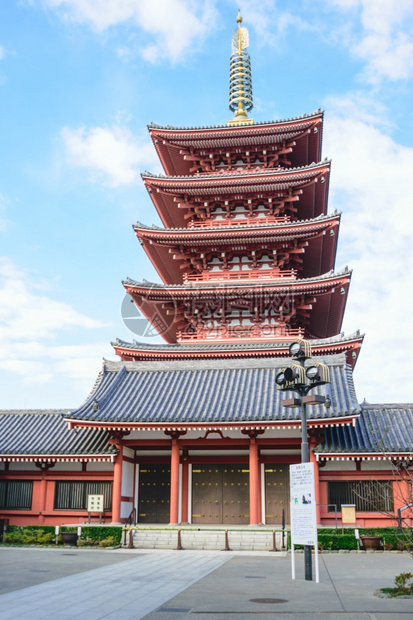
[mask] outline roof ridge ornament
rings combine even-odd
[[[234,114],[234,119],[227,122],[227,125],[240,124],[253,124],[253,119],[248,117],[248,113],[253,107],[253,101],[250,57],[246,49],[249,45],[249,34],[247,28],[241,26],[243,19],[239,10],[238,15],[236,20],[238,25],[235,29],[232,40],[232,51],[230,59],[230,77],[229,100],[229,108]]]

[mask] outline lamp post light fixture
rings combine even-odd
[[[282,405],[286,407],[300,407],[302,441],[301,446],[301,463],[310,463],[309,454],[306,405],[324,404],[326,400],[324,396],[315,394],[309,395],[310,390],[330,382],[328,366],[320,362],[316,362],[309,366],[305,367],[305,361],[311,358],[311,346],[309,342],[304,340],[299,340],[290,345],[289,352],[294,363],[278,372],[275,380],[278,388],[282,391],[291,391],[296,393],[298,397],[287,398],[282,400]],[[312,580],[312,548],[308,545],[304,545],[305,580]]]

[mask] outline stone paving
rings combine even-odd
[[[373,594],[377,588],[393,585],[394,575],[404,571],[413,571],[413,560],[408,554],[320,554],[320,583],[303,581],[303,555],[296,555],[297,580],[291,580],[291,559],[288,554],[264,552],[156,551],[121,550],[115,551],[54,549],[42,550],[1,548],[0,553],[0,620],[64,620],[78,618],[84,620],[127,620],[144,618],[148,620],[235,619],[259,615],[263,620],[279,616],[284,620],[307,618],[314,620],[350,619],[355,620],[413,620],[413,599],[379,599]],[[22,570],[22,553],[26,556],[27,571],[21,575],[20,588],[18,575],[10,586],[15,590],[1,594],[3,585],[8,583],[3,573]],[[37,584],[26,587],[32,578]]]

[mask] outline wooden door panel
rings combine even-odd
[[[197,524],[249,524],[249,472],[245,465],[222,465],[204,466],[193,466],[192,473],[192,523]]]
[[[232,465],[230,466],[223,466],[222,476],[223,492],[223,524],[249,524],[249,470],[244,466]]]
[[[211,465],[213,466],[194,466],[192,470],[192,522],[195,524],[218,524],[222,523],[222,474],[220,466]]]
[[[282,511],[284,508],[285,514],[285,522],[290,524],[289,485],[289,465],[265,465],[265,502],[266,524],[274,524],[281,525],[282,521]]]
[[[170,517],[170,468],[166,466],[144,466],[139,470],[138,523],[169,523]]]

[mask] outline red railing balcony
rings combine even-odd
[[[192,221],[188,223],[188,228],[200,228],[223,227],[229,227],[241,225],[255,225],[278,224],[285,224],[290,222],[291,220],[290,216],[283,216],[277,217],[273,216],[257,217],[234,218],[220,219],[211,219],[203,221]]]
[[[286,326],[274,325],[223,325],[207,327],[201,327],[194,331],[181,331],[177,332],[177,342],[233,342],[238,340],[253,341],[291,341],[304,337],[304,330],[300,328],[291,329]]]
[[[289,280],[293,280],[297,279],[297,270],[291,269],[287,270],[273,269],[254,269],[252,268],[244,271],[240,270],[231,270],[205,271],[199,274],[183,274],[183,283],[188,284],[194,282],[215,282],[248,281],[260,281]]]

